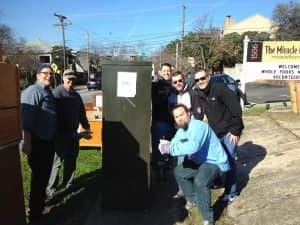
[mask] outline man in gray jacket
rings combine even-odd
[[[80,96],[74,89],[74,85],[76,77],[73,70],[68,69],[63,72],[63,84],[57,87],[53,92],[56,101],[58,121],[58,128],[55,140],[55,154],[50,178],[48,183],[47,192],[47,197],[49,201],[54,196],[59,180],[59,169],[64,161],[63,181],[63,185],[65,188],[69,188],[74,180],[76,167],[76,162],[79,150],[79,140],[77,130],[80,123],[84,129],[89,130],[90,127],[86,115],[84,105]]]
[[[35,222],[41,218],[44,210],[45,196],[45,192],[50,174],[54,153],[54,136],[56,129],[57,116],[55,106],[55,101],[52,93],[50,89],[53,79],[53,71],[49,64],[42,64],[38,67],[36,76],[37,80],[35,84],[31,85],[22,92],[21,100],[22,120],[22,126],[24,133],[23,145],[20,146],[22,150],[28,157],[28,163],[32,172],[31,175],[30,195],[29,202],[29,222]]]

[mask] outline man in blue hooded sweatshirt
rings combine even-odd
[[[204,225],[214,225],[214,219],[213,208],[211,205],[211,189],[218,179],[225,180],[225,174],[230,168],[227,155],[220,142],[220,141],[208,124],[191,118],[190,113],[186,106],[182,104],[178,104],[171,110],[178,129],[173,139],[169,142],[166,140],[160,140],[159,149],[162,154],[169,154],[173,156],[185,156],[185,161],[174,169],[174,172],[176,180],[182,189],[188,202],[195,202],[204,220]]]

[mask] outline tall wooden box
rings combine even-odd
[[[4,108],[15,107],[19,105],[19,98],[20,94],[19,85],[19,77],[17,68],[15,65],[0,63],[0,92],[1,90],[0,99],[0,108]]]
[[[11,225],[25,225],[25,215],[24,200],[22,182],[20,159],[18,144],[21,138],[20,113],[20,101],[19,78],[19,74],[16,65],[6,64],[0,63],[0,178],[1,182],[0,189],[0,224]]]

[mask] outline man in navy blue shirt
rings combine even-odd
[[[53,79],[53,72],[49,64],[43,64],[38,67],[36,76],[37,80],[36,83],[30,86],[23,91],[21,98],[22,126],[24,133],[23,145],[21,146],[23,152],[28,155],[28,162],[32,172],[31,181],[29,205],[30,210],[29,215],[29,221],[37,221],[42,215],[44,208],[46,187],[50,176],[54,153],[54,135],[56,131],[57,120],[55,102],[54,98],[50,89]]]

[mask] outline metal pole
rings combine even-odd
[[[176,51],[175,62],[175,66],[177,70],[178,68],[178,41],[176,44]]]
[[[240,78],[241,87],[240,88],[243,93],[245,93],[246,87],[247,68],[247,56],[248,44],[250,40],[249,39],[247,35],[246,35],[243,41],[244,45],[243,52],[243,71]],[[244,109],[244,102],[241,103],[242,109]]]
[[[66,54],[65,39],[65,27],[64,20],[68,18],[66,16],[55,13],[54,12],[54,16],[56,16],[59,20],[60,22],[59,27],[60,25],[62,30],[63,46],[63,52],[64,56],[63,59],[64,57],[63,62],[63,70],[67,69],[66,68]]]
[[[64,23],[63,19],[64,20],[63,18],[60,19],[61,23],[62,31],[63,41],[63,45],[64,59],[64,71],[66,68],[66,53],[65,40],[65,36],[64,25],[63,21]]]
[[[89,32],[87,32],[87,63],[88,69],[87,67],[88,75],[88,80],[90,80],[90,64],[89,55],[90,43],[89,36]]]
[[[183,64],[182,66],[183,58],[182,60],[183,54],[183,41],[184,35],[185,29],[184,31],[185,21],[185,10],[186,8],[183,4],[182,9],[182,28],[181,41],[180,56],[180,60],[181,70],[182,68]]]

